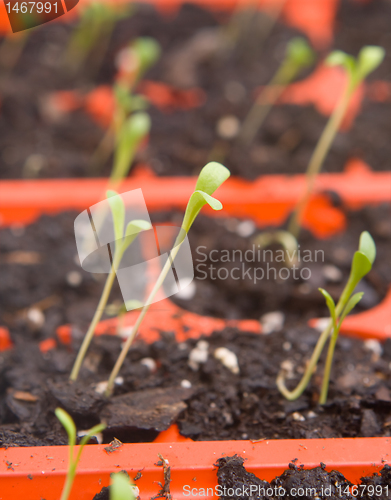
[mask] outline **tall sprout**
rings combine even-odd
[[[328,325],[320,336],[304,374],[301,380],[295,389],[291,391],[286,388],[285,381],[285,374],[282,369],[277,378],[277,384],[278,388],[285,398],[289,400],[295,400],[302,394],[307,387],[318,362],[319,358],[328,339],[330,339],[319,402],[321,404],[325,404],[327,400],[328,389],[333,357],[337,340],[343,321],[347,315],[357,304],[361,300],[363,293],[359,293],[353,294],[356,287],[363,277],[371,270],[376,254],[376,246],[370,234],[366,231],[361,234],[359,244],[359,249],[355,253],[353,257],[349,278],[345,287],[336,306],[330,294],[323,289],[319,289],[325,298],[331,317]]]
[[[107,196],[113,218],[115,241],[115,248],[110,271],[107,278],[100,300],[92,320],[79,351],[70,376],[70,380],[77,380],[78,375],[89,346],[93,338],[96,326],[100,320],[108,300],[114,281],[116,274],[125,251],[136,238],[141,231],[150,229],[150,223],[143,220],[135,220],[128,223],[125,230],[125,207],[122,198],[114,191],[108,190]]]
[[[129,143],[132,157],[133,158],[142,139],[150,132],[150,121],[145,112],[149,102],[143,97],[133,92],[135,87],[145,73],[156,61],[160,54],[160,45],[151,37],[140,37],[135,40],[123,51],[127,52],[127,57],[133,61],[130,65],[132,69],[121,74],[117,82],[113,87],[114,95],[114,107],[112,120],[91,159],[91,166],[95,168],[103,164],[114,150],[121,148],[120,143]],[[126,177],[132,162],[130,162],[127,169],[118,168],[123,171],[122,178]],[[127,140],[126,138],[132,130],[136,133]],[[138,134],[140,140],[133,142]],[[141,137],[140,130],[144,130]]]
[[[67,475],[60,500],[68,500],[71,492],[76,473],[77,467],[81,457],[84,447],[93,436],[103,431],[107,427],[103,424],[99,424],[92,428],[88,432],[81,440],[78,452],[74,457],[74,448],[76,444],[76,427],[71,417],[67,412],[60,408],[58,408],[54,411],[56,416],[66,430],[68,436],[69,454],[69,459]]]
[[[385,55],[385,51],[382,47],[372,46],[366,46],[361,49],[357,59],[339,50],[331,53],[326,60],[326,64],[333,66],[341,66],[345,70],[348,77],[346,87],[321,136],[311,157],[306,173],[306,186],[305,191],[295,209],[289,225],[289,231],[297,238],[299,234],[302,221],[303,214],[313,190],[316,177],[319,173],[325,158],[330,148],[345,115],[351,98],[354,92],[367,76],[377,68],[383,60]]]
[[[315,61],[315,53],[304,38],[299,37],[295,37],[288,43],[284,59],[271,81],[260,94],[247,115],[242,125],[237,139],[244,147],[248,147],[253,141],[258,131],[272,108],[286,88],[288,84],[293,81],[303,68],[310,66]]]
[[[153,300],[163,283],[184,240],[198,214],[204,205],[208,205],[214,210],[221,210],[222,206],[221,202],[211,196],[224,181],[229,177],[230,173],[228,169],[219,163],[213,162],[209,162],[200,172],[194,191],[190,197],[187,206],[179,235],[176,240],[167,260],[154,286],[147,299],[129,336],[126,341],[109,378],[106,395],[110,396],[116,378],[129,350],[130,347]]]
[[[131,15],[133,9],[127,5],[125,7],[119,7],[110,2],[93,1],[81,11],[80,19],[69,40],[64,56],[64,67],[73,74],[81,70],[83,65],[93,66],[98,68],[107,50],[114,27],[116,22]]]

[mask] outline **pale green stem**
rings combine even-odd
[[[142,309],[134,326],[133,327],[131,332],[125,343],[112,371],[108,381],[108,385],[105,394],[107,397],[111,394],[114,384],[114,382],[124,361],[145,316],[155,296],[162,285],[170,269],[183,241],[183,238],[181,242],[176,241],[173,248],[170,253],[170,256],[167,260],[155,284],[146,301],[146,303]]]
[[[319,404],[324,405],[327,399],[328,391],[331,369],[333,361],[333,357],[336,343],[338,338],[339,328],[334,330],[330,340],[326,361],[325,365],[323,378],[321,392],[319,400]]]
[[[294,400],[301,396],[301,395],[307,387],[320,356],[333,328],[333,323],[331,319],[330,322],[319,338],[306,370],[301,380],[297,386],[292,392],[288,390],[285,385],[284,372],[282,371],[278,374],[277,381],[277,387],[286,399],[290,400]],[[338,317],[347,303],[352,292],[356,284],[350,278],[346,285],[335,310],[337,318]],[[331,362],[327,360],[326,365],[329,363],[331,369]]]
[[[321,169],[322,165],[341,124],[349,104],[350,99],[356,87],[352,82],[349,82],[337,106],[331,116],[323,132],[311,157],[306,174],[306,188],[304,193],[296,207],[290,222],[288,230],[294,237],[298,238],[302,221],[303,213],[306,207],[314,187],[315,180]]]
[[[96,326],[100,320],[109,297],[110,293],[116,274],[116,270],[122,257],[123,252],[115,251],[113,262],[111,269],[106,281],[100,300],[91,323],[85,336],[79,351],[70,376],[70,380],[76,381],[88,348],[93,338]]]
[[[298,71],[298,67],[289,61],[284,61],[268,86],[264,88],[252,106],[243,123],[239,134],[237,140],[240,143],[245,147],[248,147],[254,139],[256,134],[274,105],[280,97],[289,82],[293,80]]]
[[[61,498],[60,500],[68,500],[73,484],[77,466],[77,461],[75,462],[73,458],[73,452],[74,448],[73,444],[70,444],[69,449],[70,447],[69,456],[69,465],[65,483],[62,491]]]

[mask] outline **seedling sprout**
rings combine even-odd
[[[116,275],[116,271],[119,267],[122,258],[125,251],[138,235],[142,231],[150,229],[150,223],[144,220],[135,220],[128,223],[125,230],[125,207],[122,198],[114,191],[108,190],[107,196],[111,211],[113,220],[115,240],[115,248],[111,268],[109,273],[98,305],[88,330],[79,351],[70,376],[73,381],[77,380],[78,375],[83,361],[94,334],[96,326],[100,320],[107,303],[112,286]]]
[[[302,379],[293,391],[289,391],[285,385],[285,376],[284,371],[280,372],[277,378],[277,387],[287,400],[295,400],[302,394],[307,387],[327,340],[330,338],[330,340],[323,378],[322,387],[319,402],[321,404],[326,404],[327,398],[330,375],[335,347],[339,332],[346,316],[357,304],[363,296],[363,292],[352,294],[360,281],[371,269],[376,255],[376,246],[370,234],[365,231],[360,235],[359,249],[355,252],[352,262],[350,276],[338,302],[336,306],[329,293],[322,289],[319,289],[324,296],[329,309],[331,318],[329,324],[322,333],[317,343]]]
[[[84,447],[93,436],[103,431],[107,427],[103,424],[99,424],[90,429],[86,435],[81,439],[78,452],[75,458],[74,455],[74,447],[76,444],[76,427],[71,417],[67,412],[60,408],[58,408],[54,411],[56,416],[66,430],[68,436],[69,452],[69,459],[68,470],[64,486],[62,492],[60,500],[68,500],[69,496],[71,492],[78,464]]]
[[[130,483],[129,478],[124,472],[119,472],[111,475],[110,494],[110,500],[135,500],[136,496],[134,492],[134,486]]]
[[[103,164],[110,155],[114,148],[126,149],[125,145],[129,138],[129,155],[128,168],[116,167],[122,174],[122,179],[126,176],[138,147],[144,137],[148,135],[150,128],[150,118],[143,112],[148,106],[148,101],[143,97],[133,93],[135,86],[150,66],[154,65],[160,54],[160,46],[153,38],[145,37],[140,37],[130,44],[128,48],[122,50],[129,61],[124,65],[127,69],[120,73],[118,82],[113,86],[115,101],[112,121],[96,150],[90,163],[94,166]],[[135,137],[128,137],[133,130]]]
[[[306,174],[306,189],[301,199],[296,207],[289,226],[289,231],[297,238],[299,234],[304,211],[313,190],[316,177],[320,171],[325,158],[330,148],[345,115],[347,109],[351,98],[354,92],[367,76],[379,66],[384,58],[385,52],[382,47],[374,46],[366,46],[361,49],[357,59],[339,50],[331,53],[326,60],[326,64],[333,66],[342,66],[346,72],[348,77],[348,81],[345,89],[323,132],[311,157]]]
[[[151,292],[146,301],[130,334],[125,343],[109,378],[108,385],[106,391],[106,396],[110,396],[116,378],[142,322],[155,296],[162,285],[183,242],[193,223],[203,206],[207,204],[214,210],[221,210],[222,206],[221,202],[211,196],[216,190],[230,175],[229,169],[220,164],[215,162],[211,162],[204,166],[199,175],[195,188],[189,199],[182,224],[181,229],[167,260]]]
[[[78,72],[83,65],[94,48],[95,48],[94,55],[92,61],[95,68],[99,67],[101,61],[105,54],[116,22],[131,15],[132,9],[127,6],[124,8],[109,2],[105,3],[97,1],[93,1],[81,11],[79,23],[75,30],[72,34],[67,47],[64,57],[64,66],[73,73]],[[89,63],[91,66],[91,57]]]
[[[238,137],[238,141],[247,148],[252,142],[256,134],[272,108],[283,92],[288,84],[297,76],[302,69],[311,65],[315,59],[315,54],[304,38],[298,37],[294,37],[288,44],[286,49],[285,58],[269,84],[260,94],[250,110],[243,123]]]

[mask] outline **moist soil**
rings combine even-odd
[[[334,470],[326,472],[326,464],[322,463],[318,467],[311,469],[304,469],[304,465],[297,465],[298,459],[294,459],[285,471],[270,482],[260,479],[254,474],[247,471],[244,465],[245,461],[242,457],[235,455],[230,457],[225,457],[218,459],[215,465],[217,469],[217,476],[221,500],[230,500],[240,498],[247,500],[280,500],[300,497],[305,500],[315,498],[325,500],[329,498],[347,500],[352,498],[350,491],[357,492],[356,496],[367,500],[375,498],[386,500],[391,498],[391,466],[385,465],[380,472],[362,478],[356,488],[350,489],[354,485],[344,477],[342,473]],[[93,500],[109,500],[109,487],[103,487],[101,492],[95,495]],[[160,495],[167,498],[167,495]]]
[[[344,275],[340,283],[301,283],[315,288],[298,300],[293,293],[296,284],[275,286],[273,293],[283,290],[278,301],[264,303],[259,299],[273,292],[262,289],[267,280],[260,281],[245,301],[245,291],[232,287],[224,306],[210,308],[218,289],[224,298],[225,280],[217,288],[209,282],[201,295],[197,288],[204,282],[196,279],[196,296],[186,304],[198,303],[198,312],[205,314],[224,312],[221,316],[245,318],[259,318],[262,313],[279,310],[286,315],[284,328],[269,335],[256,335],[227,328],[207,338],[208,359],[194,370],[189,365],[189,356],[198,341],[193,338],[177,345],[175,335],[162,326],[156,327],[162,339],[148,346],[137,341],[128,356],[111,399],[107,400],[95,390],[100,382],[107,379],[120,350],[122,339],[106,335],[95,338],[80,374],[80,382],[69,384],[68,377],[83,335],[93,314],[104,282],[81,270],[76,262],[73,235],[74,213],[64,213],[55,217],[44,216],[34,224],[25,228],[15,227],[1,230],[1,324],[10,328],[14,349],[0,353],[0,446],[20,446],[66,444],[67,438],[53,412],[59,404],[73,416],[79,430],[87,429],[103,419],[109,424],[103,435],[104,442],[108,443],[115,437],[124,442],[149,441],[173,422],[177,422],[183,434],[197,440],[226,439],[267,439],[372,436],[391,436],[391,345],[389,340],[382,346],[343,337],[339,339],[335,356],[328,403],[321,408],[317,404],[322,375],[323,359],[307,390],[296,402],[283,400],[274,383],[282,362],[289,360],[290,372],[289,387],[294,388],[320,334],[306,326],[307,317],[326,316],[325,306],[312,300],[316,287],[323,286],[336,297],[350,267],[332,259],[332,250],[340,246],[350,260],[362,230],[369,227],[377,243],[378,259],[365,284],[365,296],[371,298],[370,303],[362,301],[361,308],[371,307],[382,298],[390,281],[388,261],[390,230],[382,207],[364,210],[349,219],[350,229],[340,240],[315,242],[327,250],[325,263],[338,269]],[[220,249],[227,240],[227,248],[240,248],[253,242],[227,229],[227,222],[201,217],[194,224],[192,248],[202,243],[211,249]],[[73,344],[41,353],[38,343],[54,336],[56,327],[68,321],[73,325]],[[218,347],[226,347],[237,356],[240,373],[234,374],[213,356]],[[210,292],[209,305],[203,309],[197,297]],[[120,301],[119,289],[115,286],[109,302]],[[286,288],[292,291],[292,298],[285,296]],[[229,246],[237,239],[238,247]]]
[[[218,469],[217,471],[218,483],[222,491],[256,491],[255,495],[245,494],[239,498],[261,500],[286,499],[301,497],[306,500],[315,497],[323,500],[330,498],[351,499],[352,495],[348,491],[352,484],[338,471],[327,472],[325,464],[321,463],[319,467],[308,470],[297,464],[297,459],[290,463],[288,469],[281,475],[269,482],[260,479],[252,473],[248,472],[244,466],[245,462],[240,456],[236,456],[220,458],[217,462]],[[379,474],[361,478],[361,481],[357,490],[360,498],[368,499],[376,497],[383,500],[390,498],[391,470],[390,465],[385,465]],[[238,498],[234,495],[224,494],[219,497],[224,500]],[[369,485],[374,486],[369,491],[378,491],[380,495],[371,495],[367,493]],[[303,488],[304,494],[298,495],[299,488]]]
[[[235,49],[207,50],[200,48],[200,32],[210,39],[209,48],[216,45],[222,26],[228,22],[230,16],[221,12],[212,13],[195,6],[183,5],[176,16],[161,17],[152,6],[140,5],[132,16],[118,23],[100,71],[93,77],[86,71],[72,79],[61,67],[61,56],[72,29],[71,25],[52,23],[32,32],[17,67],[11,76],[3,76],[1,88],[0,135],[0,178],[101,176],[110,174],[111,160],[102,168],[92,168],[90,159],[104,132],[81,110],[54,119],[45,106],[48,92],[74,88],[86,92],[98,84],[112,84],[115,72],[114,62],[117,51],[136,36],[154,36],[163,48],[161,60],[147,74],[145,78],[170,84],[178,88],[200,88],[206,93],[206,101],[201,107],[184,111],[174,109],[169,115],[151,106],[152,130],[148,147],[138,154],[137,161],[147,161],[157,175],[196,175],[204,164],[211,159],[222,161],[236,175],[251,179],[263,174],[304,172],[311,154],[327,120],[311,106],[280,105],[273,109],[251,147],[243,149],[217,134],[217,125],[222,118],[234,115],[240,122],[249,110],[257,88],[268,83],[281,62],[287,42],[300,32],[278,21],[265,41],[259,39],[260,27],[266,18],[260,14],[245,31],[257,49],[254,53],[248,49],[248,39],[241,37]],[[350,131],[338,134],[324,164],[324,172],[340,171],[350,156],[362,157],[375,171],[390,169],[390,101],[378,103],[366,97],[360,114]],[[342,1],[337,17],[333,47],[355,54],[365,44],[382,45],[388,54],[382,65],[370,76],[370,80],[391,80],[391,40],[387,22],[391,13],[391,5],[385,0],[366,3],[352,2]],[[299,76],[303,78],[310,74],[312,68]],[[322,57],[327,53],[320,51],[317,56]],[[188,65],[183,69],[184,59]]]

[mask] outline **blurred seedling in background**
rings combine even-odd
[[[105,163],[114,149],[124,151],[126,143],[129,142],[130,161],[128,163],[128,169],[124,169],[123,165],[118,167],[114,166],[113,177],[118,177],[118,171],[122,172],[122,178],[126,177],[138,146],[142,140],[149,133],[150,127],[149,117],[143,112],[148,106],[148,101],[143,97],[134,93],[135,87],[145,73],[157,60],[160,54],[160,46],[153,38],[141,37],[131,43],[119,53],[119,71],[116,82],[113,88],[114,92],[114,109],[111,123],[92,157],[91,164],[94,169]]]
[[[204,166],[199,175],[195,188],[189,199],[180,231],[159,276],[148,297],[125,343],[109,378],[108,384],[105,395],[110,396],[116,378],[144,318],[154,298],[159,290],[172,266],[173,262],[193,223],[203,206],[208,205],[214,210],[221,210],[222,206],[221,202],[211,196],[225,181],[230,175],[229,169],[220,164],[215,162],[211,162]]]
[[[125,206],[121,196],[114,191],[108,190],[107,197],[110,207],[112,215],[115,240],[115,246],[112,258],[111,267],[98,305],[93,318],[80,348],[70,376],[71,380],[76,381],[89,346],[93,338],[96,327],[105,309],[116,274],[125,251],[137,237],[140,232],[151,228],[150,223],[144,220],[134,220],[128,223],[125,229]]]
[[[83,451],[84,447],[92,437],[102,432],[107,427],[103,424],[99,424],[90,429],[86,435],[84,435],[80,442],[79,448],[75,457],[74,454],[74,448],[76,444],[76,427],[71,417],[67,412],[60,408],[58,408],[54,411],[56,416],[66,430],[68,436],[69,452],[69,461],[67,474],[60,500],[68,500],[71,492],[76,473],[77,467]]]
[[[135,485],[131,484],[128,476],[123,472],[119,472],[111,475],[110,490],[110,500],[135,500],[138,496],[138,489]]]
[[[305,39],[300,37],[294,37],[288,44],[286,50],[284,59],[271,81],[261,92],[244,120],[236,140],[244,147],[248,147],[253,141],[258,131],[272,108],[284,91],[288,84],[292,82],[304,68],[308,67],[314,63],[316,55]]]
[[[322,405],[326,403],[327,399],[330,375],[337,338],[343,322],[348,313],[356,306],[363,296],[362,292],[353,294],[356,287],[361,280],[371,269],[376,256],[376,246],[370,234],[366,231],[361,234],[359,244],[359,249],[355,253],[353,257],[349,279],[336,305],[328,292],[323,289],[319,289],[324,296],[331,316],[330,322],[320,336],[304,374],[301,380],[295,389],[291,391],[286,388],[285,381],[285,372],[283,369],[279,374],[277,378],[277,384],[278,388],[285,398],[289,400],[295,400],[302,394],[307,387],[317,365],[320,356],[327,341],[330,339],[324,372],[322,386],[319,401]]]
[[[221,28],[222,44],[231,51],[236,47],[239,47],[240,52],[244,59],[253,59],[259,56],[260,52],[265,41],[270,34],[277,21],[280,16],[286,0],[277,0],[267,5],[260,9],[258,0],[246,0],[237,2],[236,7],[227,24]]]
[[[64,67],[72,76],[80,71],[82,67],[87,67],[90,72],[94,72],[99,68],[107,50],[113,30],[117,21],[124,19],[132,14],[134,7],[128,4],[119,5],[113,2],[107,2],[93,1],[81,11],[79,20],[77,25],[70,37],[64,56]]]
[[[365,46],[360,51],[357,58],[338,50],[331,53],[326,59],[326,64],[333,66],[340,66],[346,71],[347,77],[347,83],[341,98],[329,119],[312,155],[306,173],[306,188],[293,213],[288,230],[297,240],[302,222],[303,214],[313,191],[316,178],[321,170],[324,160],[340,127],[349,105],[351,97],[359,85],[363,82],[365,78],[379,66],[383,60],[385,55],[385,51],[382,47],[374,46]]]

